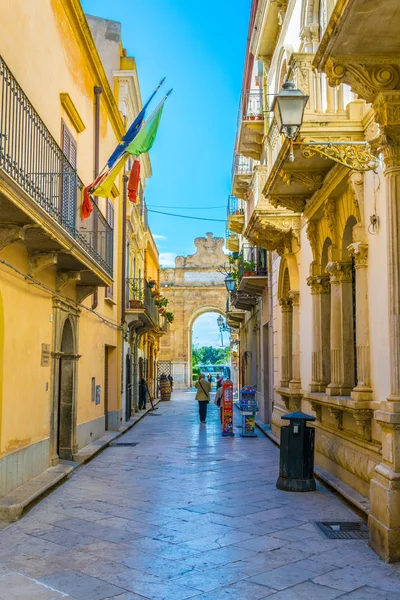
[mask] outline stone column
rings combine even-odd
[[[331,296],[331,312],[330,335],[331,359],[331,380],[326,390],[327,395],[332,396],[340,395],[345,396],[349,395],[354,386],[354,356],[352,330],[352,292],[351,288],[352,278],[352,263],[340,262],[329,262],[326,271],[330,274]]]
[[[325,276],[312,276],[308,278],[307,283],[311,288],[313,315],[313,338],[312,361],[312,381],[310,385],[311,392],[320,392],[324,391],[330,381],[330,296],[329,298],[330,286],[329,277]]]
[[[289,386],[291,390],[301,390],[300,361],[300,306],[299,291],[289,291],[289,297],[292,302],[292,324],[291,347],[289,350],[289,354],[291,351],[291,357],[292,371]]]
[[[385,402],[381,402],[381,410],[375,412],[375,417],[382,430],[382,462],[376,467],[371,480],[370,489],[371,512],[369,517],[370,537],[370,545],[383,558],[391,562],[400,560],[400,234],[400,92],[386,92],[378,96],[376,109],[383,129],[386,143],[384,149],[387,198],[388,287],[389,295],[389,338],[390,360],[390,395]],[[396,121],[392,126],[388,123],[389,119]]]
[[[368,250],[368,245],[361,242],[355,242],[348,247],[349,255],[353,257],[355,261],[356,281],[356,341],[357,363],[357,385],[351,393],[352,399],[360,401],[368,401],[372,400],[371,376],[370,367],[369,323],[368,288],[368,270],[367,266]]]
[[[282,322],[281,327],[281,376],[280,387],[289,387],[289,383],[291,379],[291,328],[292,306],[292,302],[290,298],[282,298],[278,301],[281,307]]]

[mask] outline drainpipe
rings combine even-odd
[[[103,90],[100,86],[94,86],[95,102],[95,116],[94,139],[94,179],[96,179],[99,173],[99,157],[100,135],[100,96]],[[96,309],[98,305],[98,290],[97,287],[93,295],[92,306],[92,310]],[[95,234],[95,230],[93,233]]]

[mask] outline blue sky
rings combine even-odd
[[[221,347],[221,335],[217,323],[218,313],[207,313],[202,315],[194,322],[192,332],[192,344],[196,347],[208,346]],[[229,344],[229,334],[224,331],[223,336],[224,347]]]
[[[163,90],[175,89],[166,104],[157,139],[150,153],[154,176],[149,180],[146,193],[147,204],[157,210],[206,218],[225,219],[227,197],[230,192],[232,158],[235,136],[250,7],[250,0],[132,0],[82,0],[83,9],[89,14],[122,22],[123,43],[129,55],[136,57],[143,102],[148,97],[163,76],[168,77]],[[150,226],[158,244],[162,266],[173,266],[174,256],[194,253],[193,239],[210,231],[219,236],[225,236],[225,223],[200,221],[150,214]],[[172,209],[163,207],[191,207],[197,210]],[[208,207],[222,206],[216,210]]]

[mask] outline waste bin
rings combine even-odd
[[[307,421],[315,421],[315,417],[299,411],[282,416],[282,419],[289,421],[289,425],[281,427],[280,462],[280,471],[276,486],[279,489],[287,491],[302,492],[313,491],[317,488],[313,474],[314,466],[314,444],[315,432],[314,428],[305,426]]]

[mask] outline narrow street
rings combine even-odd
[[[368,547],[366,540],[329,540],[313,523],[317,520],[360,520],[358,516],[320,484],[315,493],[291,494],[276,490],[278,449],[259,432],[257,439],[242,439],[237,428],[235,438],[221,438],[217,408],[210,403],[207,425],[199,425],[194,393],[174,393],[172,403],[159,403],[158,408],[91,462],[74,473],[72,477],[31,510],[24,518],[2,530],[0,537],[0,598],[4,600],[50,600],[63,597],[78,600],[99,600],[114,598],[121,600],[183,600],[194,597],[201,600],[241,599],[257,600],[268,597],[275,600],[396,599],[400,597],[400,566],[387,565]]]

